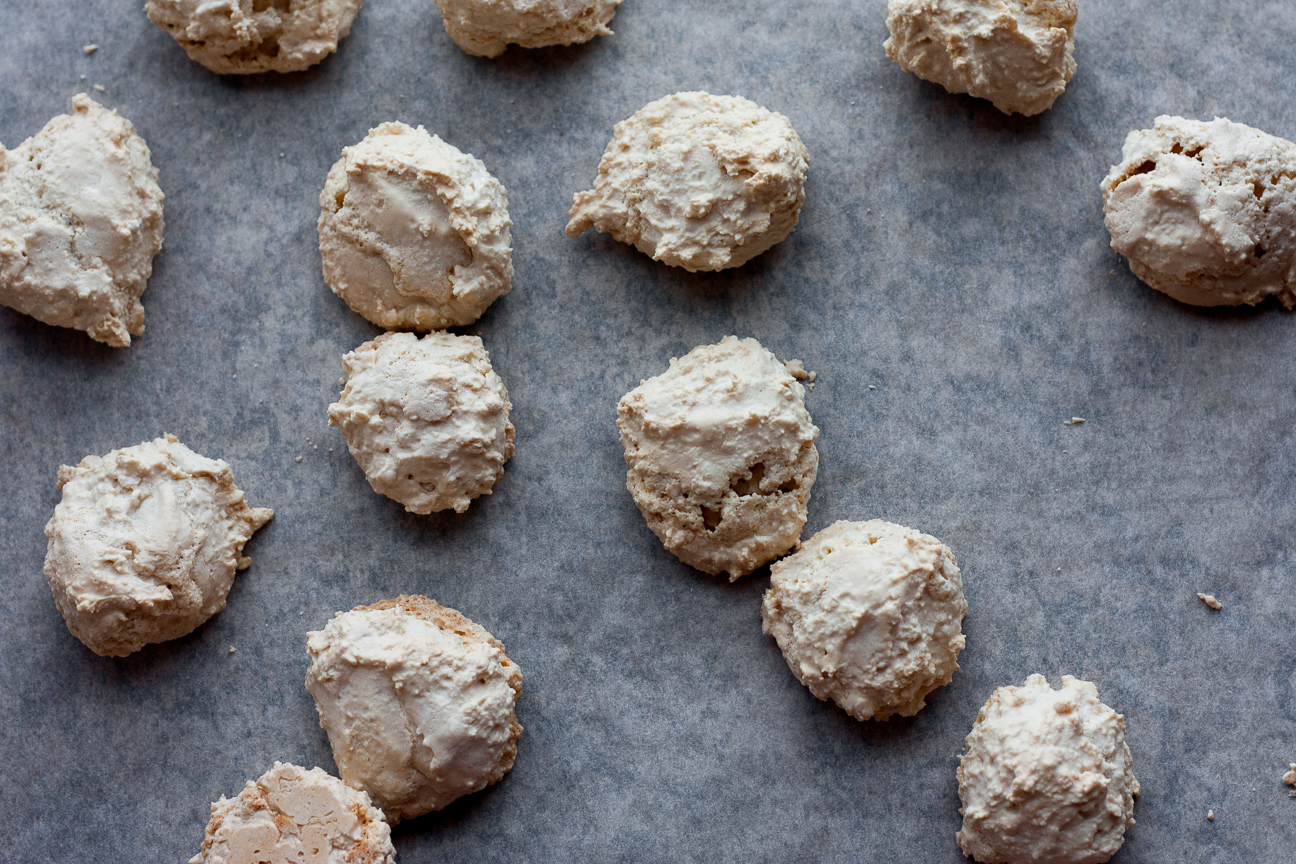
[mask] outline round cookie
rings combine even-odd
[[[774,637],[794,675],[819,699],[833,701],[858,720],[887,720],[894,714],[911,717],[924,707],[927,694],[951,680],[965,641],[960,625],[967,611],[959,571],[952,552],[933,536],[883,520],[838,522],[804,542],[794,554],[772,564],[771,586],[764,596],[762,607],[763,632]]]
[[[163,198],[147,145],[130,122],[80,93],[73,98],[73,114],[54,117],[42,130],[10,152],[0,145],[0,303],[48,324],[85,330],[92,339],[125,348],[144,331],[144,309],[139,299],[152,272],[152,258],[161,248],[163,236]]]
[[[504,384],[491,367],[489,357],[479,337],[436,332],[420,338],[410,333],[385,333],[343,357],[347,381],[338,402],[328,406],[329,424],[338,427],[373,490],[405,505],[408,512],[423,514],[449,509],[463,513],[474,498],[491,493],[513,451],[514,429],[508,418],[511,406]]]
[[[1255,304],[1274,294],[1288,309],[1296,305],[1296,144],[1220,117],[1209,123],[1171,116],[1159,116],[1152,129],[1131,131],[1125,141],[1121,160],[1102,182],[1105,217],[1113,248],[1128,259],[1131,270],[1148,285],[1184,303],[1203,306]]]
[[[505,189],[479,159],[463,153],[425,130],[390,121],[375,128],[358,144],[347,148],[331,169],[320,197],[319,240],[325,281],[353,310],[386,329],[434,330],[473,323],[495,299],[509,292],[512,279],[510,220]]]
[[[305,686],[313,697],[343,780],[368,793],[393,823],[441,809],[453,801],[499,781],[511,769],[522,730],[513,708],[522,686],[522,674],[492,634],[459,613],[418,595],[395,598],[335,615],[321,631],[308,632],[307,649],[311,659]]]
[[[963,822],[956,839],[965,854],[984,864],[1102,864],[1121,848],[1127,827],[1134,825],[1133,808],[1140,786],[1133,773],[1123,717],[1100,702],[1095,684],[1063,675],[1061,689],[1052,691],[1044,675],[1034,674],[1021,687],[1001,687],[985,702],[967,739],[957,772]]]
[[[804,184],[808,166],[807,151],[787,118],[740,97],[685,91],[654,101],[617,126],[601,160],[593,190],[575,193],[566,232],[573,239],[592,227],[634,247],[656,260],[691,271],[712,271],[737,267],[786,238],[796,226],[805,197]]]
[[[223,798],[211,805],[211,816],[200,851],[188,864],[298,864],[309,861],[313,864],[395,864],[395,851],[390,838],[390,827],[366,793],[351,788],[319,768],[307,770],[295,765],[276,762],[273,768],[255,781],[250,781],[234,799]]]
[[[819,434],[804,406],[804,388],[773,355],[754,340],[728,336],[717,344],[698,347],[681,359],[672,358],[669,371],[645,381],[619,401],[617,421],[628,467],[627,486],[652,531],[678,559],[708,574],[728,573],[733,581],[794,547],[806,520],[808,500],[817,474],[818,456],[814,443]]]
[[[1005,114],[1035,115],[1047,110],[1062,93],[1075,72],[1073,34],[1078,12],[1078,0],[888,0],[887,26],[891,36],[884,44],[887,55],[905,70],[950,91],[987,99]]]
[[[502,54],[510,43],[529,48],[582,43],[602,35],[613,35],[608,26],[622,0],[434,0],[441,12],[446,32],[460,48],[471,55],[493,57]]]
[[[242,74],[301,71],[318,63],[337,49],[338,42],[348,34],[363,0],[195,0],[147,0],[145,8],[150,20],[170,34],[184,49],[191,59],[219,74]]]
[[[205,458],[168,435],[150,442],[113,451],[103,457],[87,456],[77,467],[61,466],[57,479],[63,495],[44,531],[49,541],[44,570],[58,608],[71,632],[96,654],[123,657],[147,645],[186,636],[223,608],[237,571],[251,564],[241,553],[250,536],[273,517],[273,509],[249,508],[226,462]]]

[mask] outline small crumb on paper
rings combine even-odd
[[[1293,788],[1292,797],[1296,797],[1296,763],[1289,763],[1289,771],[1284,775],[1282,779],[1285,784]]]
[[[1208,810],[1207,819],[1209,821],[1214,821],[1215,817],[1214,811],[1213,810]]]
[[[870,384],[868,387],[869,390],[876,390],[876,388],[875,386]]]
[[[1202,593],[1197,593],[1197,597],[1209,607],[1212,609],[1217,611],[1222,609],[1222,604],[1214,595]]]
[[[100,93],[105,93],[105,87],[100,84],[93,85],[93,89]]]
[[[300,463],[303,461],[303,457],[299,456],[297,456],[295,462]]]
[[[86,55],[90,55],[94,53],[98,50],[98,44],[88,44],[83,47],[83,51]]]
[[[790,359],[784,364],[789,374],[794,378],[798,380],[804,380],[810,376],[805,369],[802,361],[798,359]]]
[[[229,649],[229,653],[231,654],[235,654],[237,649],[235,647],[231,646]]]
[[[817,377],[817,372],[813,371],[808,372],[808,380],[812,383],[816,381]]]

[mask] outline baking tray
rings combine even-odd
[[[306,73],[221,79],[194,63],[132,1],[0,2],[0,140],[15,147],[84,90],[130,119],[149,143],[166,197],[166,239],[145,297],[147,333],[126,351],[0,309],[0,551],[6,568],[0,618],[0,861],[185,861],[199,846],[210,803],[282,760],[335,770],[304,681],[304,635],[339,610],[404,592],[422,592],[467,614],[498,636],[524,671],[519,759],[503,783],[394,830],[400,862],[959,862],[956,753],[992,689],[1036,672],[1085,676],[1124,717],[1142,794],[1120,862],[1281,862],[1296,848],[1296,805],[1278,779],[1296,757],[1296,497],[1296,319],[1279,308],[1209,311],[1182,306],[1142,286],[1108,247],[1098,186],[1127,132],[1163,113],[1227,117],[1296,139],[1296,7],[1285,0],[1083,0],[1075,42],[1079,72],[1051,112],[1017,119],[909,76],[886,58],[883,0],[625,0],[608,37],[584,46],[471,58],[450,43],[429,0],[369,0],[337,54]],[[798,685],[759,623],[767,569],[731,585],[681,566],[650,533],[627,495],[614,415],[617,398],[680,354],[734,332],[819,373],[807,405],[820,431],[821,464],[805,536],[840,519],[885,518],[935,534],[957,553],[970,606],[961,670],[914,719],[860,724]],[[507,187],[514,230],[515,289],[464,332],[481,335],[512,397],[518,448],[495,492],[460,515],[413,516],[370,490],[326,416],[346,352],[378,333],[323,285],[316,242],[317,195],[339,150],[388,119],[420,124],[481,159]],[[225,610],[191,636],[118,660],[95,657],[66,632],[41,573],[58,467],[166,432],[231,465],[249,500],[278,514],[247,546],[253,565],[238,578]],[[739,270],[701,276],[662,266],[602,235],[563,237],[571,194],[589,186],[613,125],[656,97],[688,88],[743,95],[789,116],[812,154],[805,210],[792,238]],[[1225,608],[1209,611],[1195,592],[1214,592]]]

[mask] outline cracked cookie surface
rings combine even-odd
[[[48,324],[84,330],[92,339],[123,348],[144,332],[144,309],[140,301],[152,271],[153,258],[163,245],[163,197],[148,147],[130,122],[81,93],[72,98],[73,114],[55,116],[43,129],[11,151],[0,146],[0,302]]]
[[[593,190],[575,193],[566,232],[573,239],[591,228],[632,245],[655,260],[691,271],[715,271],[739,266],[786,238],[796,226],[805,197],[804,185],[808,167],[808,152],[787,118],[743,98],[685,91],[655,101],[618,124],[599,164]]]
[[[1187,304],[1206,306],[1256,304],[1273,295],[1289,308],[1296,306],[1296,144],[1222,117],[1208,123],[1165,115],[1158,117],[1152,129],[1131,131],[1124,142],[1121,162],[1113,167],[1102,183],[1105,217],[1113,248],[1127,258],[1132,271],[1149,286]]]
[[[458,612],[419,595],[403,596],[335,615],[322,630],[307,633],[307,649],[311,661],[305,684],[316,703],[322,727],[326,730],[341,777],[350,785],[366,791],[392,822],[424,815],[500,780],[512,767],[522,729],[513,710],[522,686],[522,671],[506,656],[503,645],[484,629]]]
[[[708,574],[729,573],[731,579],[739,578],[787,551],[799,540],[819,462],[814,442],[819,434],[804,406],[804,388],[773,355],[755,340],[729,336],[716,344],[699,347],[671,363],[669,371],[643,382],[619,401],[617,422],[628,468],[627,486],[652,531],[678,559]]]

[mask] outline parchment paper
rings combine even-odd
[[[1282,862],[1296,849],[1296,807],[1279,778],[1296,756],[1296,499],[1296,318],[1277,307],[1203,312],[1144,287],[1109,248],[1098,186],[1127,133],[1160,113],[1227,117],[1296,139],[1296,6],[1285,0],[1082,0],[1075,79],[1050,113],[1023,120],[917,80],[886,59],[883,0],[625,0],[609,36],[586,46],[471,59],[451,43],[430,0],[369,0],[337,54],[306,73],[222,79],[196,64],[130,0],[0,1],[0,140],[15,147],[84,90],[130,119],[149,143],[166,197],[166,241],[145,297],[147,333],[124,351],[0,308],[0,776],[0,860],[38,862],[176,862],[197,852],[211,803],[283,760],[336,770],[304,681],[304,635],[339,610],[405,592],[424,593],[467,614],[501,639],[526,676],[518,713],[525,728],[515,769],[501,784],[394,832],[400,862],[959,862],[956,754],[985,698],[1034,672],[1087,677],[1124,717],[1142,793],[1120,862]],[[860,724],[798,685],[759,620],[767,568],[733,585],[683,567],[652,537],[626,491],[614,409],[620,395],[693,347],[735,332],[819,373],[807,406],[823,433],[807,536],[839,519],[886,518],[936,534],[958,555],[971,608],[961,670],[915,719]],[[370,490],[326,416],[346,352],[378,333],[323,285],[317,248],[317,195],[340,149],[392,118],[422,125],[484,161],[509,189],[516,287],[467,332],[482,336],[513,400],[518,449],[496,491],[462,515],[413,516]],[[231,466],[253,505],[276,508],[223,612],[190,636],[117,661],[95,657],[66,631],[41,572],[58,466],[167,432]],[[700,277],[660,265],[602,235],[562,236],[572,193],[589,187],[614,124],[655,98],[689,88],[744,95],[790,118],[812,154],[806,207],[793,237],[738,271]],[[1215,593],[1225,608],[1210,611],[1195,592]]]

